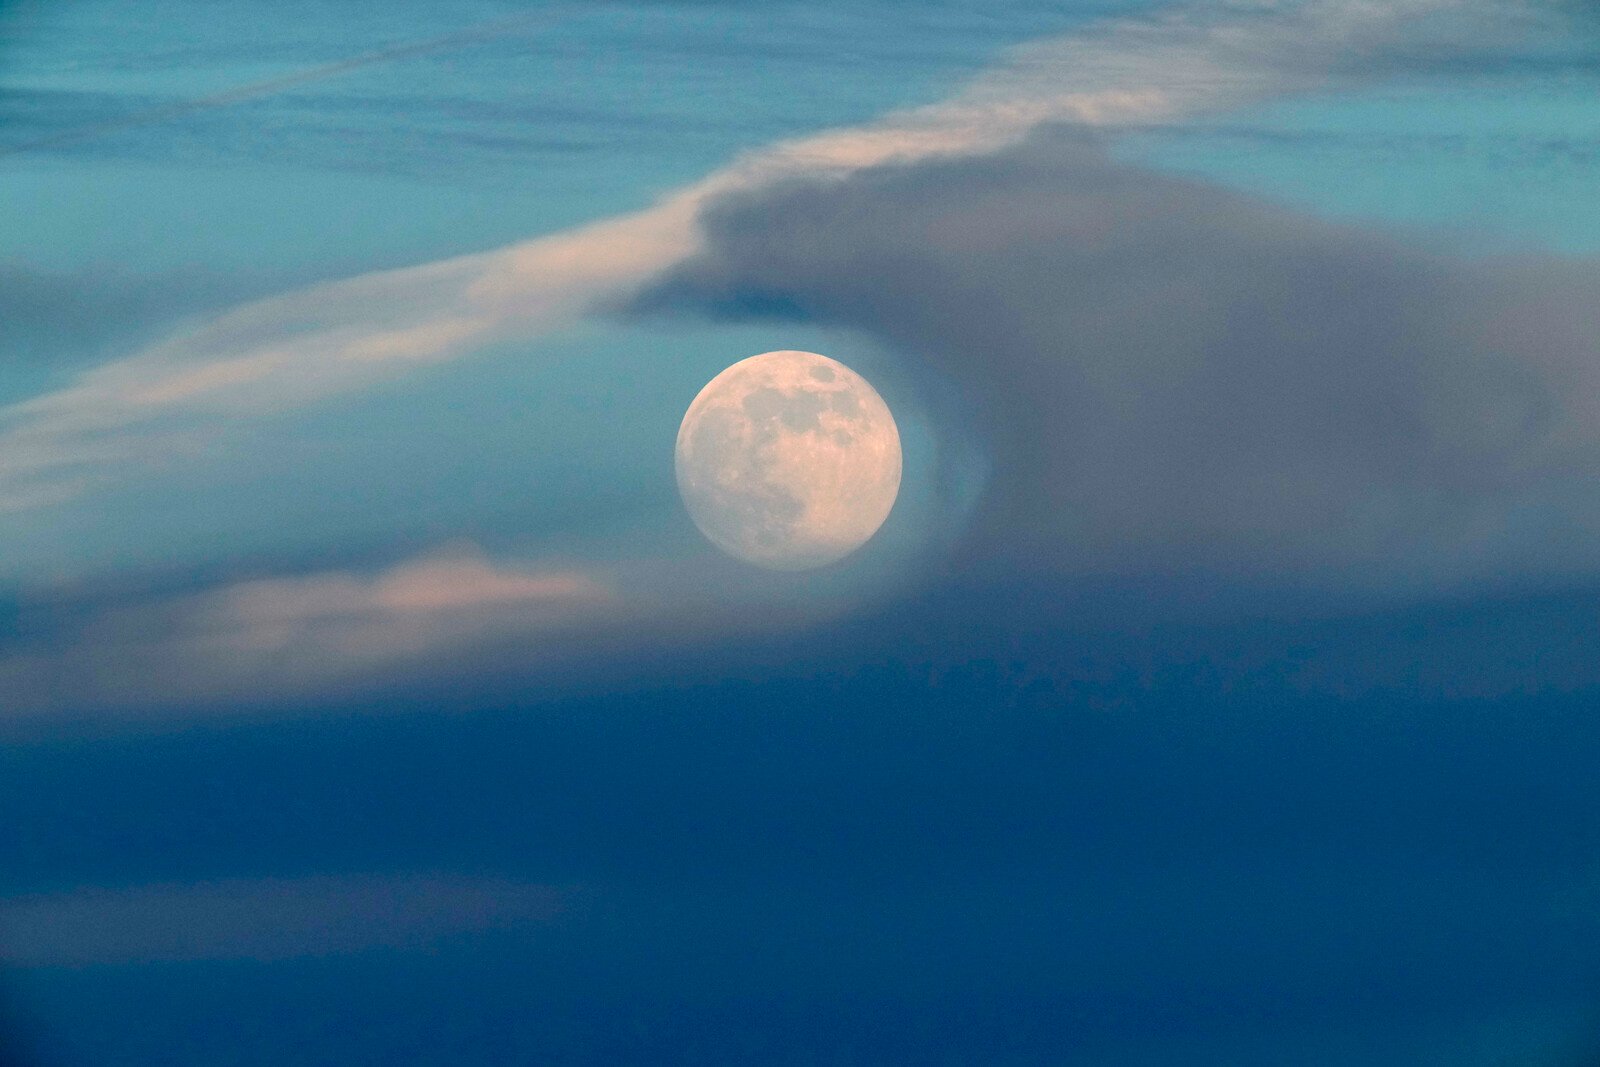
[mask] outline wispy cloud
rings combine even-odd
[[[238,86],[204,96],[159,104],[89,123],[71,124],[46,136],[11,145],[0,145],[0,157],[25,153],[77,143],[135,127],[160,122],[223,107],[337,77],[367,67],[459,48],[571,16],[572,7],[556,6],[476,25],[456,32],[413,41],[398,43],[351,57]]]
[[[525,621],[530,609],[540,613],[539,618],[556,620],[611,602],[611,592],[594,578],[576,571],[532,571],[496,566],[480,556],[459,552],[402,564],[371,578],[340,572],[252,581],[228,587],[198,602],[193,620],[209,646],[246,652],[281,652],[304,642],[361,659],[387,659],[446,639],[464,621],[476,626],[497,613],[511,612]]]
[[[462,935],[537,926],[558,919],[575,891],[561,887],[507,879],[431,874],[222,879],[198,883],[172,883],[112,888],[88,887],[70,891],[0,899],[0,960],[11,966],[31,967],[243,959],[262,961],[335,955],[380,948],[416,949]]]
[[[842,175],[892,162],[991,152],[1014,143],[1040,125],[1065,122],[1109,126],[1165,121],[1326,84],[1395,37],[1409,20],[1452,5],[1446,0],[1309,0],[1293,5],[1238,3],[1185,7],[1152,17],[1110,21],[1082,34],[1022,48],[1006,64],[942,103],[893,113],[874,123],[784,142],[753,153],[645,210],[485,253],[344,280],[241,306],[194,330],[83,374],[65,388],[0,410],[0,450],[26,457],[0,468],[0,509],[30,508],[92,487],[122,461],[139,458],[151,430],[178,422],[197,435],[220,432],[227,419],[280,411],[463,354],[507,336],[534,336],[561,329],[614,304],[702,247],[697,222],[703,204],[733,191],[765,187],[804,175]]]
[[[142,600],[89,611],[88,621],[65,632],[55,632],[0,658],[0,682],[10,714],[100,706],[179,706],[218,696],[252,700],[324,691],[425,671],[455,651],[500,639],[516,639],[533,659],[540,643],[615,621],[624,606],[621,597],[600,577],[569,567],[537,567],[493,562],[470,546],[456,546],[370,574],[328,571],[231,583],[197,593]]]
[[[218,714],[248,717],[298,714],[350,698],[384,694],[412,698],[501,691],[509,679],[530,690],[608,685],[625,672],[694,657],[729,639],[800,631],[898,597],[917,579],[918,549],[882,545],[872,558],[830,574],[757,573],[706,545],[700,555],[654,554],[634,539],[588,546],[602,562],[489,555],[470,542],[452,542],[386,566],[288,570],[263,575],[214,577],[174,588],[161,573],[32,585],[22,594],[0,649],[0,733],[76,728],[89,721],[160,721]]]

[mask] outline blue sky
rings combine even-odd
[[[1600,29],[1581,7],[1525,2],[931,3],[219,3],[73,2],[0,6],[0,760],[0,949],[18,1037],[44,1063],[928,1062],[1269,1064],[1584,1064],[1600,1024],[1596,983],[1593,592],[1600,587],[1600,383],[1596,379]],[[825,352],[862,372],[888,400],[904,435],[905,483],[887,525],[860,554],[821,572],[770,575],[722,557],[688,522],[672,480],[672,437],[698,388],[736,359],[784,347]]]

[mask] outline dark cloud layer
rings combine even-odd
[[[967,543],[972,556],[1079,574],[1202,572],[1283,580],[1455,586],[1464,579],[1585,574],[1599,564],[1600,498],[1594,486],[1600,273],[1588,264],[1532,259],[1492,261],[1457,256],[1109,160],[1099,145],[1058,131],[990,159],[919,164],[741,195],[716,204],[705,219],[708,249],[644,296],[634,310],[685,308],[726,317],[787,316],[859,327],[905,355],[949,427],[972,427],[988,452],[994,474]]]

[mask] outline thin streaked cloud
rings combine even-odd
[[[324,875],[293,878],[221,878],[205,882],[83,888],[0,899],[0,962],[17,967],[74,967],[134,963],[233,960],[267,961],[339,955],[376,949],[419,949],[454,937],[537,927],[559,919],[578,890],[567,887],[501,878],[431,873]]]

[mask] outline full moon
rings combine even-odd
[[[819,354],[789,350],[756,355],[729,366],[701,390],[687,410],[676,438],[676,480],[691,519],[710,541],[729,554],[750,563],[774,569],[800,570],[832,563],[859,548],[880,528],[895,502],[901,478],[902,458],[898,429],[886,403],[865,379],[839,362]]]

